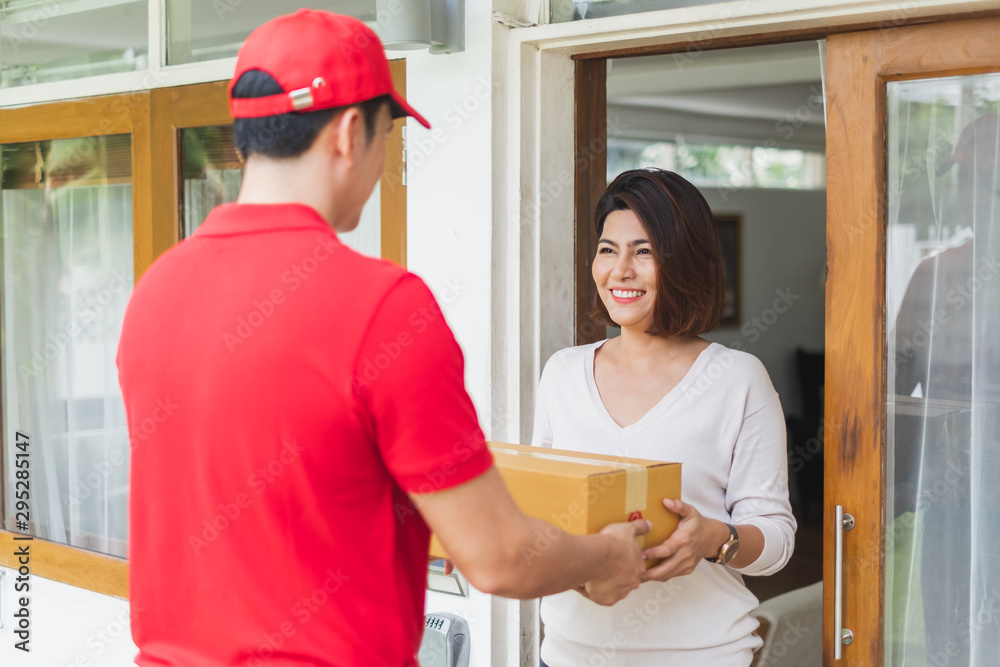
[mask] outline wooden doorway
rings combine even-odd
[[[887,447],[887,332],[895,326],[887,317],[887,206],[892,195],[887,173],[895,156],[886,148],[891,126],[887,121],[887,88],[896,82],[958,77],[1000,71],[1000,20],[984,19],[880,30],[832,36],[828,39],[827,83],[828,123],[828,242],[826,403],[827,425],[825,547],[824,665],[833,665],[838,652],[847,664],[884,665],[886,653],[886,581],[887,497],[892,491],[886,472],[891,462]],[[837,508],[853,517],[853,529],[841,533],[843,558],[839,566],[835,558],[838,527],[834,525]],[[950,155],[954,145],[950,140],[928,156],[930,174]],[[843,628],[853,632],[853,643],[841,646]],[[835,608],[838,596],[843,603],[840,615]]]

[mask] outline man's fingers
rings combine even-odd
[[[652,524],[649,520],[641,519],[637,519],[630,522],[630,524],[634,529],[636,537],[644,535],[650,532]]]

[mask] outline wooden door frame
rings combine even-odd
[[[885,435],[886,393],[885,321],[886,205],[885,156],[886,84],[891,81],[940,77],[1000,71],[1000,17],[832,36],[827,42],[827,87],[828,271],[826,305],[827,333],[825,431],[828,444],[825,461],[825,525],[833,527],[836,504],[855,518],[855,528],[844,535],[843,584],[844,626],[854,631],[854,643],[842,651],[848,664],[881,664],[884,657],[885,561]],[[824,531],[824,664],[833,664],[834,530]]]
[[[606,106],[606,59],[616,57],[677,53],[827,38],[827,234],[828,272],[826,292],[827,349],[826,364],[825,447],[823,665],[834,665],[834,512],[838,504],[855,517],[855,528],[844,536],[843,587],[843,626],[854,631],[854,644],[843,649],[843,664],[882,665],[884,654],[885,494],[884,461],[885,367],[885,261],[884,152],[885,82],[895,80],[998,71],[1000,10],[985,10],[956,17],[948,15],[914,17],[891,24],[863,22],[744,35],[716,36],[679,43],[599,50],[571,55],[575,63],[575,156],[577,166],[575,189],[574,345],[601,339],[604,331],[596,332],[589,316],[591,286],[589,262],[593,247],[593,211],[604,185],[606,163],[587,153],[596,143],[606,145],[606,116],[595,110],[579,111],[600,98]],[[941,44],[960,39],[967,47],[928,51],[919,45]],[[830,151],[831,142],[839,142],[844,148]]]

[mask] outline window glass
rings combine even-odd
[[[300,6],[274,2],[270,0],[217,0],[210,2],[191,0],[167,0],[167,64],[181,64],[236,56],[238,49],[249,34],[262,24],[276,17],[293,11]],[[322,9],[372,22],[376,19],[375,0],[317,0],[307,5],[312,9]]]
[[[729,0],[550,0],[550,22],[558,23],[586,19],[600,18],[668,9],[721,3]]]
[[[656,142],[620,139],[608,139],[608,182],[625,170],[649,167],[656,167],[677,172],[696,185],[730,188],[825,189],[825,155],[821,152],[738,145],[660,141]]]
[[[221,204],[235,201],[238,195],[243,172],[243,164],[235,148],[232,125],[224,125],[186,129],[182,131],[183,174],[182,211],[181,229],[183,237],[190,236],[206,218],[211,209]],[[380,186],[377,186],[363,210],[360,223],[354,231],[337,235],[345,244],[366,255],[377,257],[381,255]]]
[[[3,528],[122,557],[126,557],[129,441],[115,361],[123,314],[133,286],[131,142],[128,134],[5,145],[0,150],[2,170],[2,290],[0,296],[4,463],[3,472],[4,507]],[[30,520],[22,525],[17,502],[27,496]],[[28,475],[24,474],[16,453],[29,453]],[[17,433],[26,434],[30,444],[19,449]]]
[[[135,70],[148,69],[148,0],[124,0],[89,2],[77,0],[7,0],[0,5],[0,87],[5,88]]]

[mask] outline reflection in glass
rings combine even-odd
[[[887,438],[886,665],[993,665],[1000,654],[1000,522],[994,509],[1000,506],[1000,486],[995,478],[1000,467],[1000,252],[1000,74],[888,83],[887,88],[888,188],[887,269],[888,375]]]
[[[0,63],[0,89],[112,73],[148,69],[148,0],[134,0],[88,3],[77,0],[6,0],[0,10],[0,42],[3,48]]]
[[[4,530],[22,532],[15,520],[15,430],[30,435],[30,532],[37,537],[126,557],[129,443],[115,360],[123,314],[133,286],[131,143],[128,134],[5,145],[0,150],[2,173],[2,320],[0,346],[2,365]]]
[[[688,7],[701,5],[718,4],[729,0],[550,0],[550,22],[558,23],[586,19],[600,18],[683,7]]]
[[[608,140],[608,184],[622,171],[652,167],[667,169],[679,173],[696,185],[729,188],[760,188],[820,190],[825,188],[825,156],[821,152],[716,143],[698,143],[614,138]]]
[[[189,237],[204,220],[212,209],[219,205],[235,201],[238,195],[243,171],[243,164],[234,146],[232,124],[184,129],[181,136],[183,175],[182,181],[183,187],[181,210],[182,214],[182,238]]]
[[[234,57],[247,36],[260,25],[278,16],[295,11],[301,5],[281,3],[270,0],[219,0],[212,2],[185,0],[167,0],[167,62],[171,65]],[[350,16],[369,22],[376,21],[375,0],[317,0],[308,4],[310,9],[322,9]]]
[[[240,188],[244,165],[235,147],[232,125],[184,129],[182,133],[183,194],[181,208],[182,214],[181,227],[182,239],[190,236],[206,218],[211,210],[219,205],[236,201]],[[351,232],[338,234],[339,239],[350,247],[366,255],[377,257],[381,256],[380,189],[378,184],[362,212],[361,220],[357,228]]]

